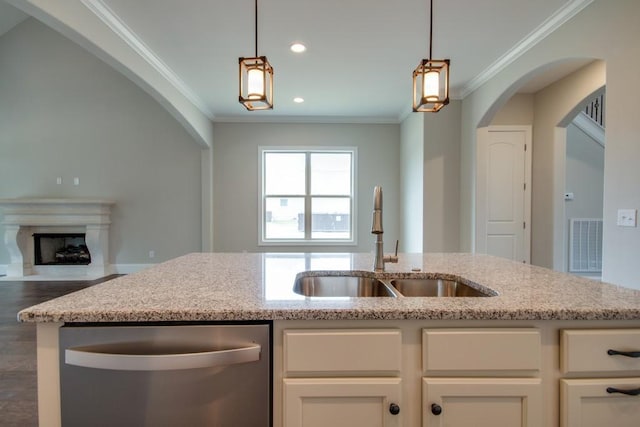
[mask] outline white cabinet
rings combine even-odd
[[[565,376],[573,377],[561,379],[561,427],[613,426],[620,427],[637,427],[640,423],[640,329],[593,329],[591,330],[563,330],[561,336],[561,369]]]
[[[595,426],[640,427],[640,356],[640,329],[638,321],[592,321],[585,329],[583,321],[436,321],[410,320],[348,321],[278,321],[274,338],[274,427],[359,427],[382,426],[405,427],[586,427]],[[397,405],[398,415],[392,415],[392,405]]]
[[[424,410],[423,427],[494,427],[499,426],[520,427],[543,426],[542,415],[541,381],[537,378],[528,379],[524,378],[513,379],[509,378],[424,378],[423,383],[423,404]]]
[[[401,380],[397,378],[324,378],[306,379],[284,379],[284,427],[352,427],[356,426],[377,427],[400,427],[402,418],[400,409],[401,395]]]
[[[600,427],[604,426],[627,427],[638,427],[640,423],[640,378],[607,378],[605,379],[565,379],[561,381],[562,407],[563,416],[561,426],[566,427]],[[637,393],[636,395],[626,395],[619,392],[611,392],[612,388],[622,391]]]
[[[321,329],[299,330],[292,329],[283,331],[283,375],[282,386],[283,400],[282,421],[283,427],[379,427],[402,427],[402,382],[400,377],[402,356],[402,333],[395,329]]]
[[[541,348],[539,330],[532,328],[446,328],[446,329],[423,329],[423,371],[424,375],[422,387],[424,427],[485,427],[506,426],[543,427],[542,394],[540,375]]]

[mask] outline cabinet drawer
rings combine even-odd
[[[440,373],[450,375],[472,375],[475,371],[479,374],[491,372],[492,375],[507,376],[535,374],[539,371],[541,362],[541,340],[539,330],[532,328],[505,328],[475,329],[423,329],[423,370],[428,376]]]
[[[402,349],[401,330],[389,329],[382,329],[360,330],[353,329],[311,330],[284,330],[284,369],[285,375],[330,373],[334,375],[363,375],[371,373],[393,375],[398,375],[401,369]]]
[[[563,330],[561,334],[561,368],[564,373],[609,372],[624,373],[634,375],[640,374],[640,329],[602,329],[598,330]],[[610,350],[617,352],[628,352],[627,356],[619,354],[609,354]]]

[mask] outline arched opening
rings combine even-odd
[[[492,126],[530,126],[532,133],[531,154],[531,182],[513,182],[513,190],[531,191],[529,205],[524,207],[525,217],[520,222],[530,239],[530,263],[562,271],[567,271],[567,246],[568,234],[565,225],[565,199],[567,127],[588,99],[605,86],[605,62],[588,58],[573,58],[544,65],[526,74],[503,92],[487,110],[479,122],[477,132],[476,163],[483,155],[483,140]],[[484,220],[480,209],[491,209],[489,194],[481,194],[477,186],[476,203],[476,250],[482,252],[478,236],[484,231],[479,223]],[[476,166],[476,183],[482,174],[479,162]],[[526,211],[530,205],[530,223],[526,223]]]

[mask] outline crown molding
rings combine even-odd
[[[215,123],[279,123],[322,124],[398,124],[400,123],[397,117],[350,116],[309,116],[269,115],[256,115],[243,115],[223,116],[217,115],[213,121]]]
[[[528,35],[514,46],[482,72],[475,77],[460,89],[459,97],[464,98],[473,92],[496,75],[521,56],[593,2],[595,0],[571,0],[563,6]]]
[[[80,0],[83,4],[141,57],[159,73],[177,90],[191,102],[206,116],[213,120],[214,114],[198,96],[145,44],[102,0]]]

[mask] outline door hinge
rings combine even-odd
[[[526,222],[523,222],[523,229],[526,229]]]
[[[526,191],[526,183],[524,183],[523,186],[523,190]]]
[[[524,150],[526,153],[527,149],[527,144],[525,144],[524,146]]]

